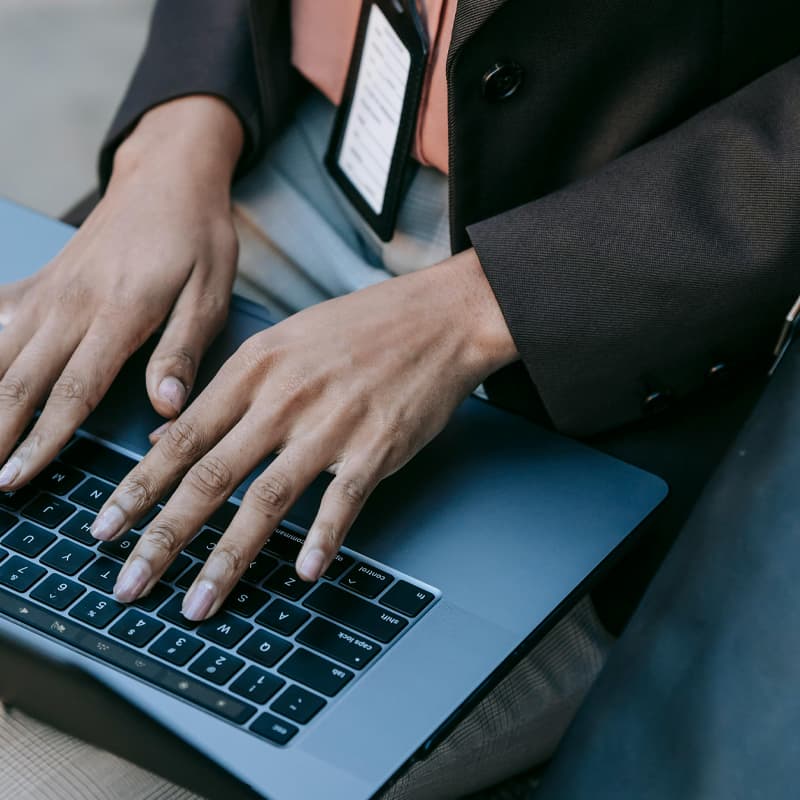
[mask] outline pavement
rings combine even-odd
[[[96,183],[96,153],[144,44],[152,0],[1,0],[0,15],[0,195],[55,216],[59,215]]]

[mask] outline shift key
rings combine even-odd
[[[348,592],[328,584],[320,584],[307,598],[304,605],[366,635],[385,643],[389,642],[409,624],[397,614],[379,607]]]
[[[363,669],[382,649],[375,643],[360,635],[321,618],[314,618],[300,633],[297,637],[297,641],[340,662],[356,669]]]

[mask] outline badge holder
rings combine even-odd
[[[326,167],[343,193],[383,241],[389,241],[393,235],[401,203],[406,189],[411,150],[416,129],[428,54],[427,34],[413,0],[364,0],[343,96],[335,121],[325,160]]]

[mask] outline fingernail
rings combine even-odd
[[[207,617],[217,598],[217,591],[215,586],[209,581],[204,580],[193,586],[189,591],[184,599],[182,607],[182,613],[188,620],[197,621],[201,621]]]
[[[117,600],[124,603],[131,602],[138,598],[151,579],[152,570],[148,562],[138,557],[125,565],[119,576],[114,589],[114,595]]]
[[[125,521],[125,516],[122,510],[116,505],[111,505],[97,516],[90,528],[90,534],[96,539],[103,541],[108,541],[116,535]]]
[[[299,576],[304,580],[310,582],[318,580],[320,578],[325,562],[325,555],[320,549],[312,549],[304,558],[297,568]]]
[[[14,481],[21,471],[22,463],[20,459],[16,457],[12,457],[2,468],[0,471],[0,488],[6,487]]]
[[[161,381],[158,391],[160,397],[177,411],[181,410],[186,398],[186,389],[182,382],[172,376],[167,376]]]

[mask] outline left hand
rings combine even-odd
[[[213,615],[300,494],[324,470],[334,473],[297,560],[297,573],[305,582],[319,579],[333,559],[362,506],[380,480],[401,468],[442,429],[460,401],[489,374],[519,357],[500,310],[473,250],[431,267],[310,308],[252,337],[231,357],[201,395],[169,428],[148,454],[111,495],[92,527],[94,536],[106,541],[122,534],[179,480],[180,484],[135,547],[119,577],[114,594],[125,603],[148,593],[202,524],[264,457],[275,451],[279,455],[250,486],[237,513],[184,599],[184,616],[197,621]]]

